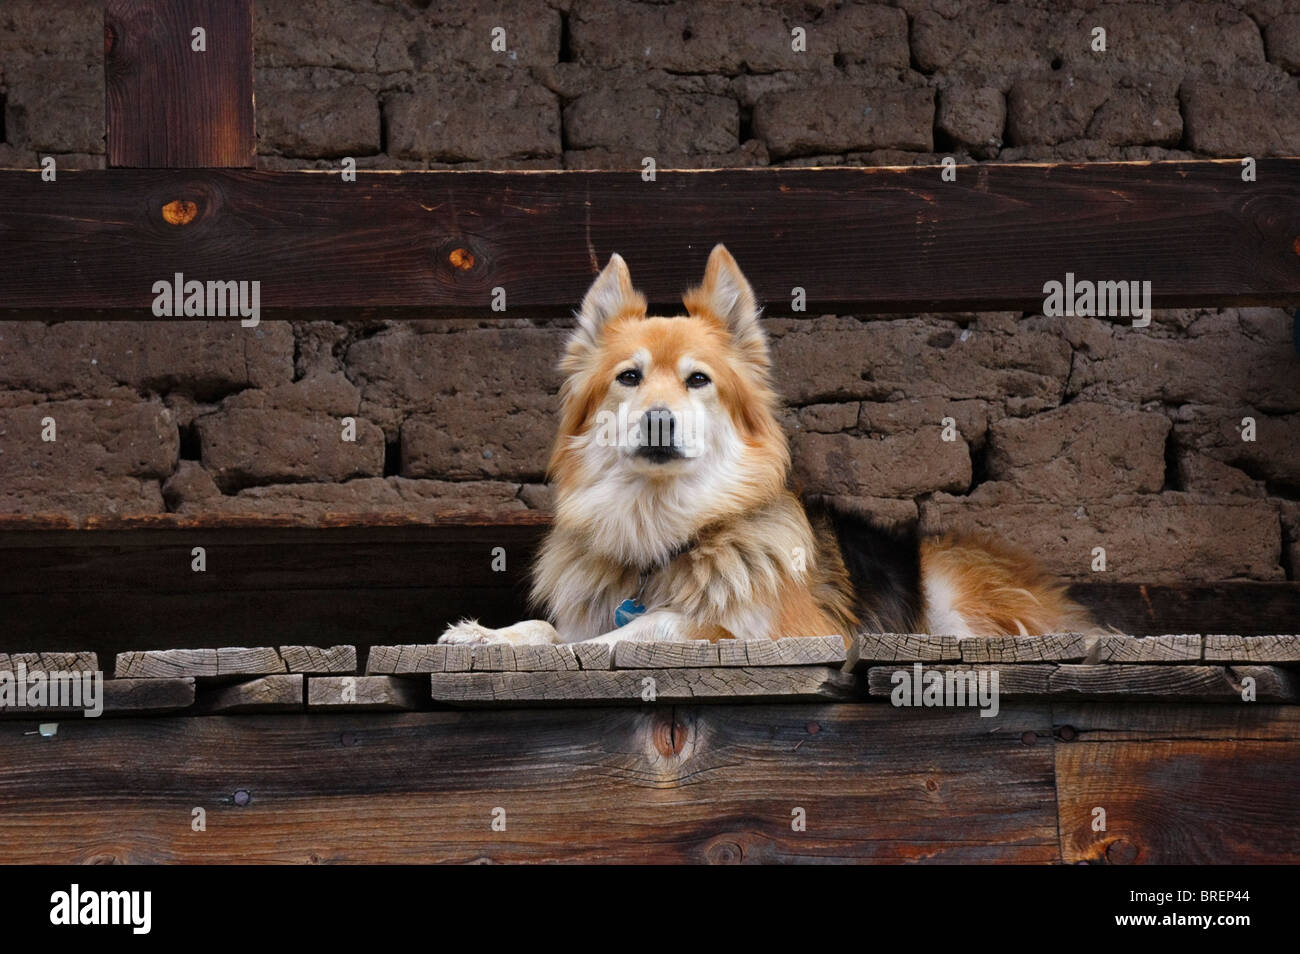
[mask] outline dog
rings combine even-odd
[[[563,356],[559,430],[548,468],[555,492],[554,521],[533,568],[533,601],[547,616],[494,630],[465,619],[447,628],[442,643],[569,643],[578,641],[766,639],[827,635],[849,638],[858,631],[949,634],[961,637],[1091,631],[1095,624],[1028,556],[990,537],[932,536],[877,523],[868,516],[821,505],[804,506],[790,488],[790,449],[777,417],[779,401],[771,383],[769,345],[751,286],[724,245],[710,253],[702,284],[683,295],[684,316],[648,316],[646,297],[634,289],[626,262],[615,253],[585,294]]]

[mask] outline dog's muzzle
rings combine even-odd
[[[678,441],[679,436],[677,423],[671,411],[663,407],[655,407],[642,414],[638,430],[638,446],[636,452],[637,456],[655,463],[664,463],[684,457]]]

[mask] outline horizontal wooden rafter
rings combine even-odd
[[[350,183],[337,173],[175,169],[60,172],[56,182],[43,182],[38,172],[0,171],[0,311],[11,317],[151,318],[155,283],[182,273],[187,281],[259,281],[261,317],[493,316],[494,289],[504,289],[506,315],[565,315],[575,307],[597,268],[615,251],[628,258],[634,279],[658,308],[678,308],[682,289],[698,280],[711,245],[722,241],[732,249],[771,314],[790,314],[794,288],[805,289],[807,313],[1040,309],[1048,281],[1150,281],[1155,307],[1300,304],[1300,159],[1261,159],[1253,182],[1245,182],[1237,160],[1146,163],[994,164],[957,167],[956,182],[942,182],[940,167],[661,171],[654,183],[633,172],[362,172]]]

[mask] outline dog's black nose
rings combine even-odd
[[[641,424],[641,447],[646,448],[670,448],[674,447],[675,427],[675,418],[668,408],[660,406],[649,409],[642,417]]]

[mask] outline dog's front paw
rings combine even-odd
[[[560,641],[555,629],[550,623],[544,620],[529,620],[498,629],[485,628],[473,620],[462,620],[447,629],[440,639],[440,643],[468,645],[480,645],[496,643],[505,643],[516,645],[554,644]]]
[[[439,639],[439,643],[469,645],[479,645],[507,641],[500,631],[481,626],[475,620],[461,620],[447,628]]]

